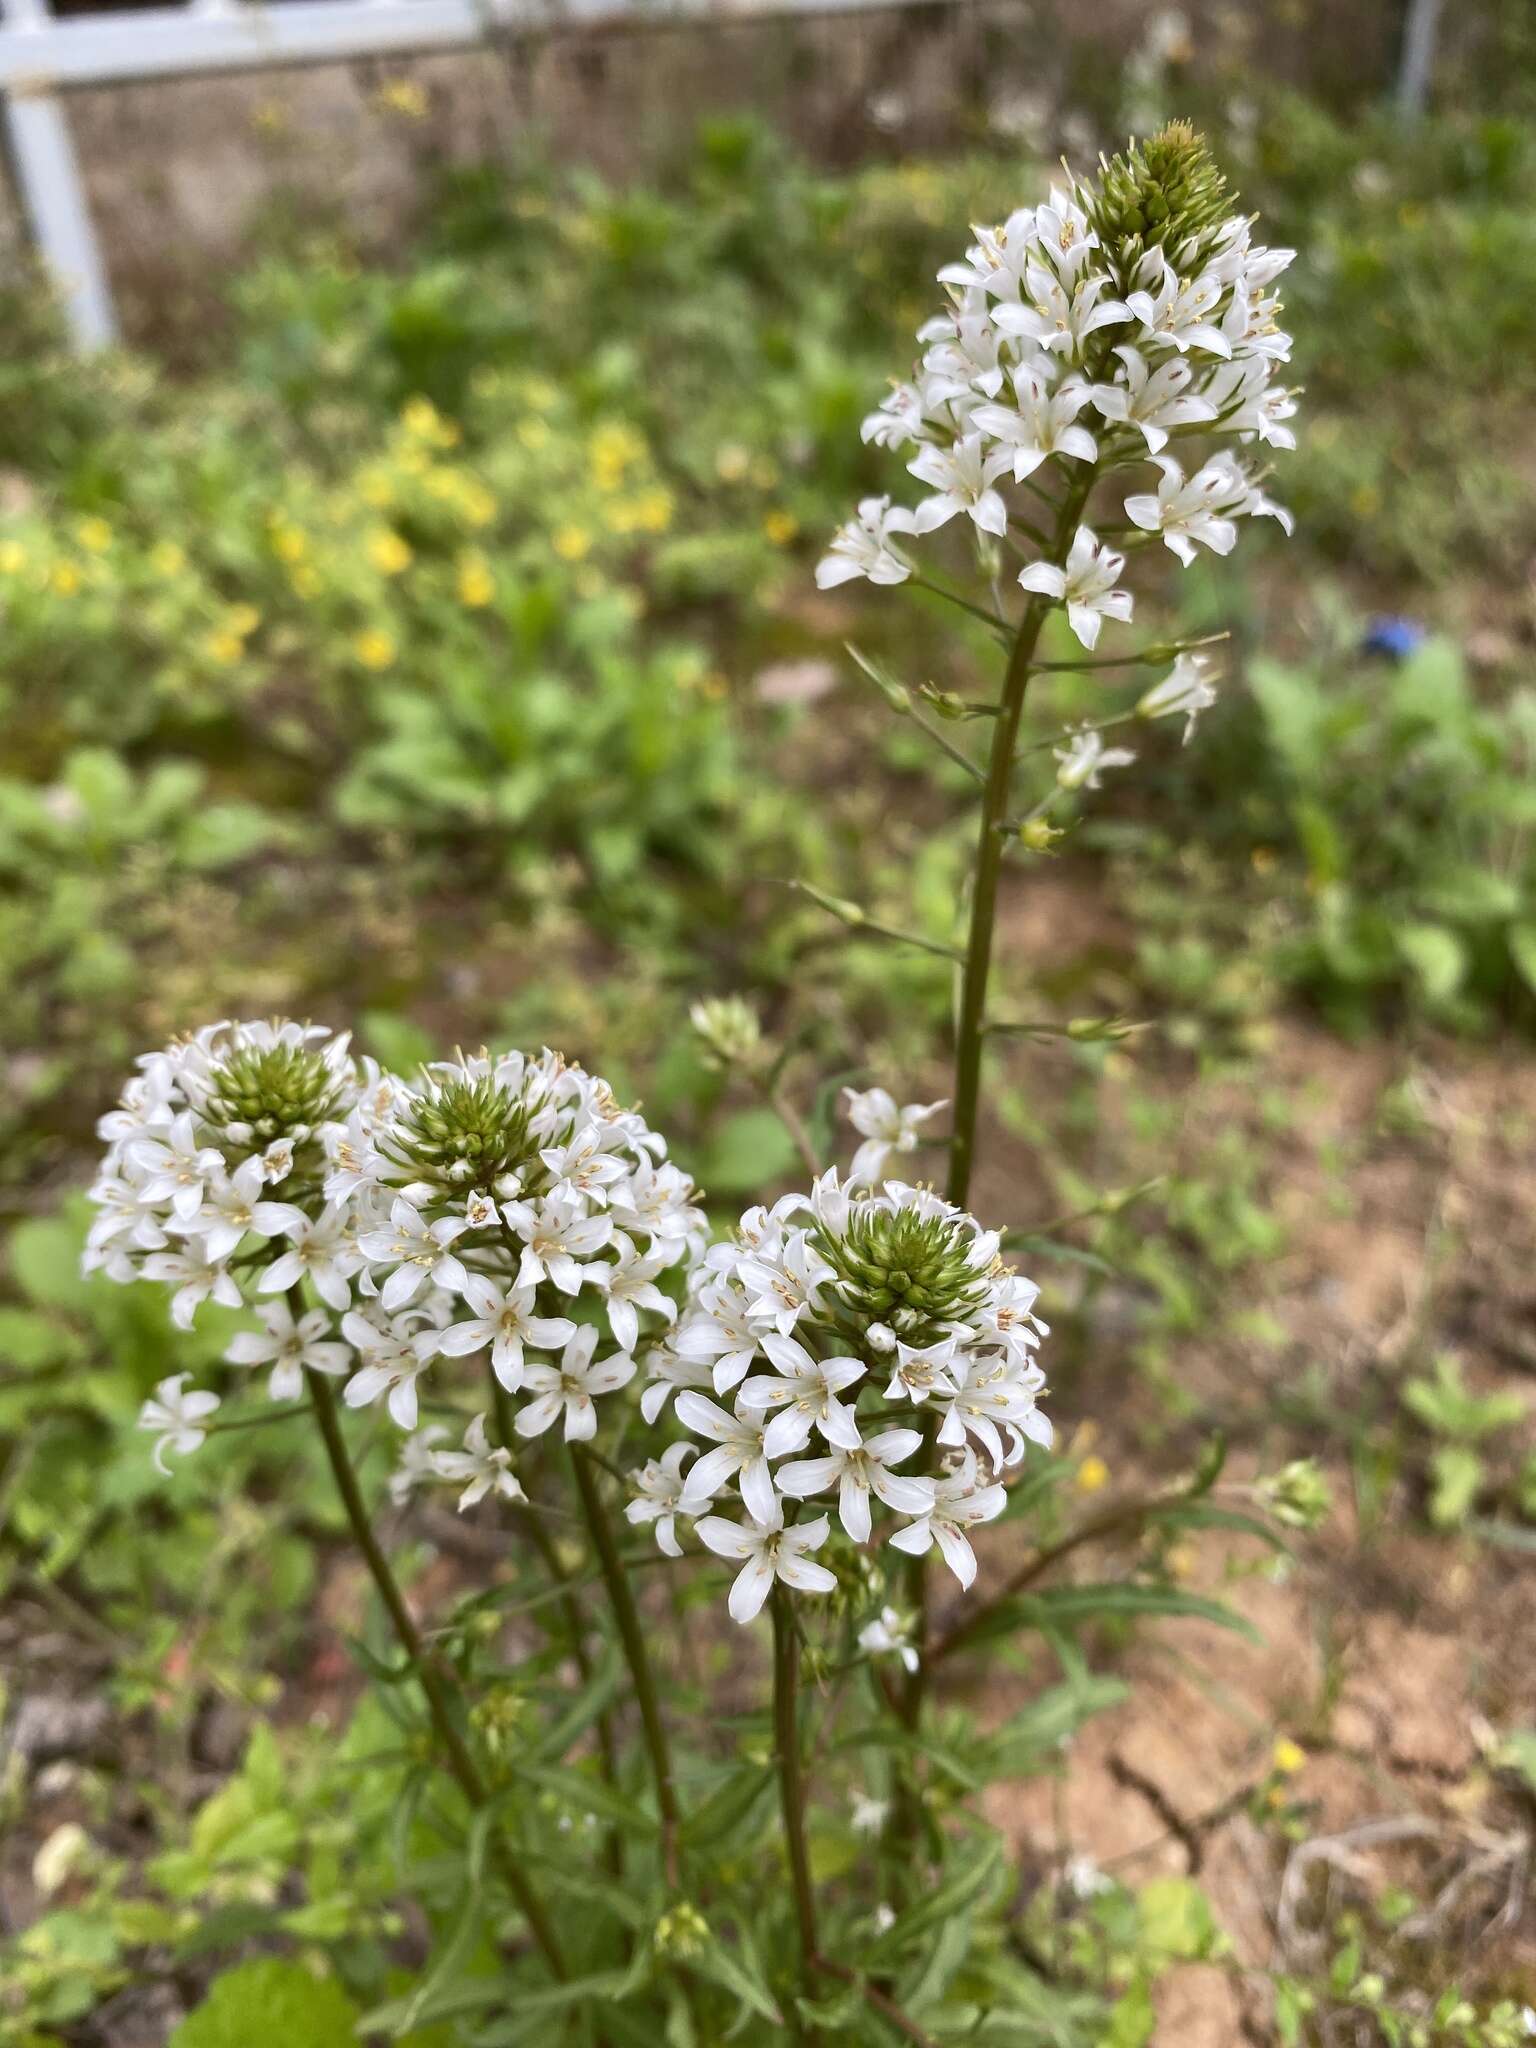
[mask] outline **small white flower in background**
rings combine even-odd
[[[875,1909],[872,1919],[873,1928],[877,1935],[885,1933],[895,1924],[897,1916],[894,1909],[889,1903],[881,1902]]]
[[[577,1327],[569,1318],[546,1318],[535,1313],[536,1289],[531,1285],[515,1285],[506,1289],[480,1273],[467,1274],[461,1292],[473,1313],[472,1319],[454,1323],[442,1332],[438,1349],[446,1356],[461,1356],[489,1348],[494,1376],[507,1391],[517,1391],[524,1383],[525,1345],[544,1350],[558,1349],[568,1341]]]
[[[829,551],[816,568],[817,587],[828,589],[857,578],[865,578],[877,585],[894,585],[906,580],[912,572],[909,565],[892,544],[892,535],[909,535],[915,531],[911,512],[891,506],[889,496],[867,498],[859,503],[856,518],[841,527],[829,545]]]
[[[475,1415],[465,1432],[462,1451],[436,1451],[431,1462],[440,1478],[456,1483],[465,1482],[465,1488],[456,1505],[459,1512],[477,1504],[491,1492],[508,1500],[525,1501],[527,1497],[511,1466],[510,1453],[504,1446],[491,1446],[488,1440],[485,1414]]]
[[[594,1360],[598,1331],[590,1325],[577,1327],[565,1346],[559,1364],[526,1363],[522,1384],[535,1398],[518,1412],[514,1423],[519,1434],[528,1437],[543,1434],[562,1416],[565,1441],[589,1441],[597,1432],[596,1397],[625,1385],[637,1371],[633,1357],[621,1352]]]
[[[436,1447],[449,1433],[444,1425],[432,1425],[407,1435],[402,1442],[399,1459],[389,1478],[389,1491],[392,1504],[397,1508],[403,1507],[417,1487],[437,1478]]]
[[[997,1518],[1006,1506],[1006,1492],[1002,1484],[979,1484],[975,1458],[968,1453],[963,1461],[936,1481],[934,1500],[924,1516],[894,1533],[890,1540],[898,1548],[913,1555],[924,1556],[935,1543],[962,1588],[968,1590],[975,1580],[978,1565],[967,1533],[973,1526]]]
[[[885,1606],[877,1617],[859,1631],[858,1644],[871,1655],[896,1655],[908,1672],[916,1672],[919,1666],[919,1655],[912,1639],[911,1619],[903,1616],[893,1606]]]
[[[882,1830],[891,1810],[890,1801],[856,1790],[850,1799],[850,1825],[853,1832],[859,1835],[878,1835]]]
[[[812,1561],[807,1553],[818,1549],[829,1534],[826,1516],[786,1528],[782,1525],[739,1524],[718,1516],[704,1516],[697,1524],[698,1535],[708,1548],[724,1557],[743,1561],[728,1598],[728,1612],[738,1624],[748,1623],[760,1612],[776,1579],[796,1592],[825,1593],[835,1590],[836,1578],[830,1570]]]
[[[1123,555],[1103,545],[1087,526],[1078,526],[1064,569],[1048,562],[1034,562],[1021,571],[1017,580],[1024,590],[1044,595],[1066,606],[1070,628],[1085,648],[1096,647],[1105,617],[1124,622],[1132,617],[1133,603],[1131,592],[1115,587],[1126,562]]]
[[[1135,709],[1140,716],[1151,719],[1167,716],[1183,716],[1186,721],[1182,743],[1188,743],[1200,715],[1217,703],[1216,677],[1217,665],[1212,658],[1196,652],[1179,654],[1168,674],[1138,699]]]
[[[1063,1871],[1063,1883],[1076,1899],[1085,1900],[1113,1890],[1115,1884],[1088,1855],[1081,1854],[1070,1857]]]
[[[349,1344],[325,1340],[333,1321],[323,1308],[307,1311],[296,1320],[286,1300],[278,1299],[255,1306],[264,1330],[239,1332],[223,1355],[228,1363],[252,1367],[270,1364],[269,1395],[274,1400],[292,1400],[302,1395],[306,1368],[336,1377],[348,1373],[354,1355]]]
[[[652,1460],[629,1474],[629,1483],[636,1493],[625,1509],[627,1520],[633,1524],[654,1523],[658,1547],[667,1556],[678,1557],[683,1554],[675,1532],[675,1517],[689,1512],[684,1496],[685,1486],[684,1464],[694,1453],[694,1446],[685,1443],[671,1445],[660,1459]]]
[[[181,1373],[162,1379],[157,1385],[153,1396],[144,1401],[138,1417],[138,1428],[160,1435],[152,1453],[156,1467],[164,1474],[169,1474],[166,1456],[170,1452],[185,1456],[200,1447],[207,1437],[206,1420],[220,1405],[219,1396],[207,1390],[184,1391],[189,1374]]]
[[[890,1093],[880,1086],[860,1092],[847,1087],[843,1091],[843,1107],[849,1121],[864,1139],[855,1154],[849,1172],[849,1182],[876,1183],[882,1179],[892,1153],[905,1154],[917,1149],[924,1124],[949,1105],[947,1099],[899,1107]]]
[[[1136,757],[1134,753],[1122,748],[1106,746],[1101,734],[1092,730],[1083,730],[1069,735],[1066,745],[1053,750],[1058,764],[1056,781],[1065,790],[1100,788],[1099,776],[1103,770],[1132,765]]]

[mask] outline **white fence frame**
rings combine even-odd
[[[82,354],[115,343],[118,332],[111,294],[68,125],[63,94],[73,87],[478,46],[500,33],[622,25],[664,26],[697,21],[840,12],[892,5],[892,0],[664,0],[436,0],[192,0],[191,5],[57,19],[44,0],[0,0],[0,100],[21,198],[35,242],[56,285],[74,345]]]

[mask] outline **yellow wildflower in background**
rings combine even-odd
[[[495,593],[494,577],[485,558],[478,550],[469,550],[460,556],[457,568],[456,588],[459,601],[467,607],[478,608],[490,603]]]
[[[104,553],[111,547],[114,536],[110,524],[100,516],[92,515],[81,519],[76,525],[76,535],[81,545],[93,553]]]
[[[168,578],[178,576],[187,566],[187,556],[180,544],[169,540],[160,540],[151,550],[149,558],[152,568],[159,574]]]
[[[221,666],[230,666],[239,661],[245,653],[245,642],[238,633],[224,627],[210,632],[203,641],[204,650],[210,660]]]
[[[1276,1741],[1272,1753],[1272,1763],[1275,1770],[1285,1776],[1294,1776],[1305,1768],[1308,1758],[1303,1748],[1289,1737],[1282,1737]]]
[[[26,549],[18,542],[11,540],[0,543],[0,572],[8,576],[18,575],[26,568],[28,559]]]
[[[425,88],[415,79],[401,77],[387,80],[376,94],[376,103],[381,110],[414,121],[424,120],[429,110],[429,100]]]
[[[415,395],[407,401],[401,412],[401,423],[407,434],[441,448],[453,447],[461,440],[461,430],[457,424],[441,414],[431,400],[421,395]]]
[[[562,559],[569,562],[581,561],[589,552],[591,547],[591,536],[585,528],[573,523],[568,523],[557,529],[552,537],[552,545],[555,553]]]
[[[763,521],[763,532],[770,542],[778,546],[786,546],[793,542],[800,530],[798,521],[793,514],[782,508],[775,508],[766,514]]]
[[[308,535],[299,527],[278,518],[272,522],[270,530],[273,549],[279,558],[287,563],[292,564],[302,561],[307,553],[309,545]]]
[[[401,574],[409,567],[413,559],[413,551],[400,534],[390,527],[378,527],[371,532],[366,543],[368,557],[373,566],[383,575],[394,576]]]
[[[49,573],[49,583],[54,593],[60,596],[70,596],[78,592],[81,587],[83,579],[79,565],[67,560],[61,560],[54,564]]]
[[[1107,1484],[1110,1477],[1109,1468],[1103,1459],[1096,1454],[1090,1454],[1081,1462],[1074,1481],[1079,1492],[1090,1493],[1099,1491]]]
[[[615,491],[623,485],[626,471],[646,455],[646,444],[643,437],[633,428],[623,422],[606,422],[596,427],[589,441],[588,452],[593,481],[601,491]]]
[[[396,658],[397,652],[396,644],[389,634],[378,628],[368,628],[358,633],[352,643],[355,657],[364,667],[374,671],[381,671],[391,666]]]

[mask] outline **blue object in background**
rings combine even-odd
[[[1361,652],[1400,661],[1408,659],[1427,639],[1427,629],[1415,620],[1401,616],[1383,615],[1371,620],[1361,642]]]

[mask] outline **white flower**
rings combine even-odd
[[[154,1396],[145,1400],[138,1416],[138,1428],[161,1432],[152,1454],[157,1468],[169,1477],[169,1469],[165,1461],[167,1452],[185,1455],[199,1448],[206,1438],[205,1419],[220,1405],[219,1396],[207,1390],[183,1391],[189,1375],[183,1372],[163,1379],[156,1386]]]
[[[904,1428],[880,1430],[853,1449],[837,1445],[829,1455],[785,1464],[775,1477],[780,1491],[791,1498],[805,1498],[837,1487],[839,1520],[853,1542],[866,1544],[872,1532],[871,1495],[904,1515],[922,1515],[931,1505],[935,1494],[932,1480],[894,1473],[889,1468],[913,1455],[924,1441],[920,1430]]]
[[[1043,266],[1030,266],[1026,277],[1027,301],[1016,304],[1004,302],[996,308],[993,317],[1001,333],[1019,337],[1067,359],[1081,361],[1087,336],[1105,326],[1125,323],[1132,316],[1128,305],[1118,300],[1101,298],[1110,280],[1101,274],[1080,280],[1070,291]]]
[[[1173,667],[1161,681],[1151,687],[1138,699],[1135,709],[1140,716],[1151,719],[1167,716],[1183,716],[1186,721],[1182,742],[1188,744],[1200,714],[1214,705],[1217,699],[1214,677],[1216,665],[1212,658],[1196,652],[1185,652],[1177,656]]]
[[[825,590],[862,576],[878,585],[896,585],[906,580],[911,574],[910,566],[892,545],[891,535],[914,533],[913,513],[892,505],[889,496],[867,497],[859,503],[856,516],[837,531],[815,573],[818,587]]]
[[[616,1255],[615,1261],[591,1269],[589,1276],[607,1297],[609,1321],[614,1337],[624,1351],[634,1352],[639,1340],[638,1310],[644,1308],[672,1322],[676,1314],[675,1304],[655,1285],[655,1277],[668,1262],[658,1248],[642,1254],[625,1232],[615,1232],[610,1244]]]
[[[706,1227],[703,1213],[693,1202],[697,1191],[689,1177],[667,1161],[657,1164],[643,1157],[637,1161],[627,1180],[616,1185],[609,1194],[609,1211],[614,1227],[636,1237],[650,1237],[653,1249],[662,1252],[668,1265],[677,1264],[693,1244],[701,1242]]]
[[[907,1398],[916,1404],[923,1404],[933,1393],[947,1393],[953,1390],[953,1368],[958,1348],[956,1336],[946,1336],[925,1347],[914,1347],[904,1342],[897,1342],[897,1363],[885,1391],[887,1399]]]
[[[480,1273],[468,1273],[460,1291],[474,1313],[473,1319],[454,1323],[440,1334],[439,1349],[445,1355],[460,1356],[490,1347],[492,1368],[499,1383],[509,1391],[516,1391],[524,1382],[524,1345],[547,1350],[562,1346],[572,1335],[577,1325],[567,1318],[546,1318],[535,1313],[536,1287],[530,1284],[502,1286]]]
[[[967,1591],[974,1581],[978,1565],[966,1531],[1001,1514],[1006,1503],[1006,1490],[999,1484],[977,1487],[975,1461],[969,1455],[960,1466],[937,1480],[934,1501],[922,1518],[895,1532],[890,1540],[898,1548],[913,1555],[924,1556],[935,1543],[960,1584]]]
[[[1154,457],[1162,473],[1155,495],[1146,493],[1129,496],[1125,504],[1126,515],[1142,530],[1161,534],[1167,546],[1186,567],[1195,560],[1197,541],[1221,556],[1231,552],[1238,534],[1232,512],[1240,509],[1245,481],[1227,456],[1216,457],[1187,481],[1179,464],[1169,456]]]
[[[436,1446],[448,1433],[443,1425],[433,1425],[406,1436],[403,1440],[399,1459],[389,1479],[389,1491],[392,1504],[398,1508],[403,1507],[416,1487],[436,1477]]]
[[[253,1155],[227,1176],[221,1169],[209,1174],[202,1204],[189,1218],[176,1214],[169,1227],[175,1234],[200,1238],[206,1257],[215,1264],[228,1258],[248,1233],[266,1239],[277,1238],[305,1220],[303,1211],[291,1204],[262,1199],[268,1178],[262,1158]]]
[[[856,1449],[860,1440],[852,1409],[838,1400],[838,1394],[866,1376],[862,1362],[849,1356],[817,1360],[796,1341],[773,1333],[764,1336],[763,1347],[781,1375],[749,1378],[739,1390],[738,1410],[777,1411],[764,1434],[764,1448],[769,1458],[778,1458],[803,1448],[814,1428],[832,1445]]]
[[[1068,1859],[1063,1871],[1063,1879],[1067,1889],[1078,1899],[1085,1900],[1115,1889],[1112,1881],[1088,1855],[1078,1854]]]
[[[540,1363],[524,1365],[524,1387],[537,1397],[520,1410],[514,1423],[519,1434],[528,1438],[544,1433],[563,1415],[565,1441],[589,1441],[596,1433],[596,1397],[625,1385],[636,1371],[634,1359],[621,1351],[595,1361],[593,1355],[599,1332],[590,1325],[578,1327],[564,1347],[559,1366]]]
[[[1046,375],[1033,364],[1021,364],[1012,371],[1015,405],[980,405],[972,417],[975,425],[994,438],[1016,481],[1025,481],[1053,454],[1092,462],[1098,449],[1091,433],[1074,421],[1091,394],[1080,378],[1068,378],[1053,389]]]
[[[1092,401],[1106,420],[1135,426],[1142,435],[1149,452],[1156,453],[1166,445],[1172,428],[1215,419],[1220,408],[1211,398],[1190,392],[1195,371],[1182,357],[1173,356],[1152,372],[1141,352],[1127,343],[1114,349],[1125,367],[1115,382],[1096,384],[1092,389]]]
[[[412,1203],[397,1195],[391,1206],[389,1227],[363,1231],[358,1240],[359,1250],[369,1262],[393,1266],[380,1291],[380,1302],[386,1313],[393,1313],[413,1300],[425,1279],[452,1292],[462,1292],[467,1281],[466,1269],[449,1247],[469,1227],[463,1217],[444,1217],[427,1222]]]
[[[981,530],[1000,536],[1007,532],[1007,513],[1004,501],[992,485],[1000,460],[985,456],[983,436],[974,433],[958,441],[950,448],[925,446],[908,466],[910,473],[931,487],[933,494],[919,502],[913,515],[917,532],[927,534],[963,511]]]
[[[1232,344],[1215,319],[1224,290],[1221,278],[1210,270],[1188,280],[1180,278],[1161,250],[1151,252],[1147,260],[1148,267],[1162,266],[1155,290],[1139,289],[1127,294],[1128,308],[1143,325],[1147,338],[1175,348],[1182,354],[1193,347],[1224,358],[1232,354]]]
[[[129,1142],[128,1156],[147,1176],[141,1193],[149,1203],[169,1202],[173,1215],[182,1222],[190,1221],[204,1204],[208,1181],[224,1169],[222,1153],[198,1141],[195,1120],[190,1111],[182,1111],[164,1132]]]
[[[384,1396],[391,1419],[403,1430],[415,1430],[418,1418],[417,1380],[436,1354],[439,1333],[430,1326],[412,1333],[400,1323],[384,1327],[353,1310],[343,1317],[342,1332],[367,1361],[347,1382],[342,1395],[348,1407],[367,1406]]]
[[[751,1318],[748,1298],[733,1283],[722,1280],[706,1284],[699,1292],[697,1310],[681,1324],[675,1344],[679,1360],[711,1365],[714,1389],[723,1394],[742,1379],[759,1352],[762,1330]],[[678,1384],[709,1384],[708,1378],[699,1382],[679,1379]]]
[[[837,1581],[830,1570],[811,1561],[807,1553],[820,1547],[829,1532],[826,1516],[791,1527],[738,1524],[717,1516],[705,1516],[696,1524],[701,1540],[719,1556],[745,1561],[729,1593],[728,1612],[739,1625],[752,1621],[760,1611],[776,1579],[796,1591],[822,1593],[834,1591]]]
[[[151,1253],[144,1262],[142,1270],[146,1278],[159,1281],[176,1289],[171,1306],[172,1321],[182,1330],[192,1329],[197,1308],[209,1297],[222,1306],[238,1309],[242,1299],[237,1285],[226,1267],[212,1262],[195,1249],[186,1253],[164,1251]]]
[[[683,1555],[674,1530],[676,1515],[690,1511],[685,1501],[684,1463],[694,1452],[694,1447],[686,1442],[671,1445],[660,1459],[650,1461],[629,1474],[629,1483],[636,1493],[625,1509],[627,1520],[633,1524],[654,1523],[658,1546],[664,1554],[674,1558]]]
[[[676,1344],[663,1342],[651,1346],[646,1353],[647,1382],[641,1393],[641,1414],[647,1424],[654,1425],[664,1410],[667,1400],[672,1393],[683,1388],[702,1390],[715,1387],[715,1380],[705,1362],[684,1356]]]
[[[1127,622],[1132,616],[1133,600],[1130,592],[1114,587],[1124,566],[1125,556],[1101,544],[1088,526],[1078,526],[1065,567],[1043,561],[1030,564],[1018,575],[1019,584],[1026,590],[1066,603],[1069,626],[1083,645],[1090,649],[1096,647],[1104,617]]]
[[[777,1252],[770,1256],[765,1247],[761,1256],[740,1258],[736,1271],[749,1293],[748,1314],[785,1336],[790,1335],[802,1315],[817,1305],[821,1289],[832,1276],[831,1269],[811,1245],[806,1231],[793,1232]]]
[[[525,1492],[512,1470],[509,1450],[502,1446],[492,1446],[488,1441],[485,1414],[475,1416],[466,1430],[461,1451],[443,1451],[433,1454],[433,1466],[439,1476],[453,1482],[468,1482],[456,1505],[459,1513],[476,1504],[492,1491],[504,1498],[515,1501],[526,1501]]]
[[[929,439],[929,420],[922,393],[911,384],[898,383],[874,413],[867,415],[861,424],[860,437],[863,442],[892,449]],[[869,499],[863,505],[883,506],[889,503],[889,499]]]
[[[582,1261],[592,1258],[612,1238],[614,1225],[610,1215],[588,1216],[579,1197],[557,1192],[539,1201],[519,1201],[503,1204],[503,1217],[523,1242],[518,1281],[519,1286],[535,1285],[546,1278],[564,1294],[575,1296],[586,1277]]]
[[[240,1332],[223,1355],[228,1363],[254,1367],[270,1363],[269,1393],[272,1400],[296,1400],[303,1392],[305,1369],[335,1376],[349,1371],[352,1355],[349,1345],[325,1339],[332,1322],[325,1309],[312,1309],[295,1320],[287,1302],[280,1298],[255,1307],[264,1330]]]
[[[859,1645],[872,1656],[890,1654],[898,1657],[908,1672],[917,1672],[920,1657],[912,1641],[911,1622],[891,1606],[884,1606],[877,1618],[864,1626],[858,1636]]]
[[[540,1155],[541,1163],[555,1177],[555,1193],[583,1197],[601,1206],[608,1198],[607,1191],[626,1177],[629,1170],[628,1162],[615,1153],[611,1144],[624,1142],[619,1135],[599,1124],[590,1124],[575,1133],[566,1145],[544,1149]]]
[[[1054,757],[1059,764],[1056,779],[1059,786],[1065,790],[1098,789],[1101,770],[1132,765],[1136,757],[1132,751],[1106,746],[1100,733],[1086,729],[1069,735],[1067,745],[1054,749]]]
[[[288,1227],[288,1249],[260,1275],[256,1286],[261,1293],[280,1293],[299,1283],[307,1274],[323,1302],[340,1314],[349,1308],[351,1300],[350,1278],[364,1263],[342,1204],[328,1204],[318,1219],[305,1219]]]
[[[843,1106],[849,1120],[866,1141],[858,1147],[849,1170],[849,1183],[878,1183],[883,1177],[891,1153],[909,1153],[919,1146],[921,1127],[948,1105],[947,1099],[899,1107],[889,1092],[879,1086],[860,1092],[847,1087],[843,1091]]]
[[[879,1835],[891,1810],[890,1801],[856,1790],[851,1797],[850,1826],[856,1835]]]
[[[1035,1407],[1036,1397],[1045,1384],[1043,1371],[1033,1364],[1021,1367],[1002,1356],[970,1355],[956,1392],[947,1401],[944,1421],[938,1432],[938,1442],[963,1449],[968,1435],[976,1438],[987,1452],[994,1468],[1015,1463],[1024,1455],[1025,1438],[1048,1448],[1053,1438],[1049,1419]]]
[[[763,1410],[728,1412],[706,1396],[689,1390],[678,1394],[675,1407],[679,1421],[690,1430],[713,1441],[716,1447],[700,1456],[688,1475],[685,1493],[689,1513],[699,1514],[732,1479],[736,1480],[749,1514],[764,1527],[776,1523],[782,1515],[765,1448],[767,1422]]]

